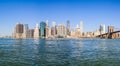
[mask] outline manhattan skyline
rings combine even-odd
[[[83,23],[83,31],[94,31],[99,28],[99,27],[101,24],[105,24],[106,26],[111,25],[115,26],[116,28],[120,28],[120,18],[119,20],[120,12],[120,1],[118,0],[0,0],[0,15],[1,13],[0,20],[0,35],[11,35],[13,31],[14,26],[19,22],[25,24],[29,24],[29,28],[35,28],[36,23],[41,23],[39,22],[48,20],[49,22],[50,27],[53,21],[55,21],[57,25],[62,24],[66,25],[67,20],[69,20],[71,25],[71,28],[75,28],[77,24],[79,24],[82,19]]]

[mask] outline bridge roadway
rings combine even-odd
[[[112,32],[108,33],[105,33],[97,36],[97,37],[101,37],[102,39],[105,34],[107,36],[105,37],[104,38],[105,38],[112,39],[112,35],[115,33],[116,33],[120,32],[120,30]]]

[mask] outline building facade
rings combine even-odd
[[[57,36],[60,36],[65,37],[66,35],[66,29],[64,25],[58,25],[57,28]]]
[[[46,23],[42,21],[40,24],[40,37],[45,37],[46,35]]]
[[[57,32],[56,27],[56,23],[54,22],[52,22],[51,32],[51,36],[54,37],[56,36]]]
[[[29,34],[28,36],[29,29],[28,24],[24,24],[24,27],[23,38],[28,38]]]
[[[29,29],[28,34],[28,38],[34,38],[34,29]]]
[[[83,29],[83,21],[80,21],[80,37],[82,37]]]
[[[40,34],[39,36],[40,33],[40,30],[38,24],[36,24],[36,26],[34,30],[34,38],[39,38]]]
[[[67,21],[66,29],[68,37],[69,36],[70,36],[71,29],[70,22],[71,21]]]
[[[24,26],[23,24],[19,23],[15,26],[14,33],[14,38],[23,38]]]
[[[100,34],[104,34],[105,32],[105,25],[100,25]]]

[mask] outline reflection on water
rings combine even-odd
[[[0,66],[120,66],[120,45],[119,43],[120,39],[113,40],[107,39],[0,39]]]
[[[35,38],[37,39],[34,39],[34,43],[37,44],[39,44],[39,39]]]

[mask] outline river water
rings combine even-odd
[[[0,66],[120,66],[120,39],[16,39],[4,38],[6,39],[1,38],[0,41]]]

